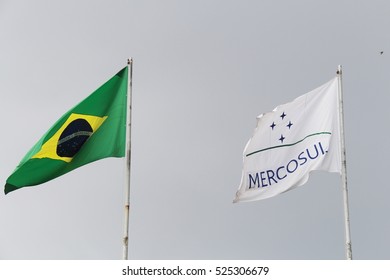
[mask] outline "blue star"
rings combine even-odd
[[[281,116],[280,114],[280,116],[282,119],[283,120],[286,115],[284,111]]]
[[[291,128],[291,127],[293,124],[291,122],[290,120],[287,126],[290,130]]]
[[[276,125],[274,122],[269,126],[272,128],[272,131]]]
[[[285,138],[282,134],[281,137],[280,136],[279,141],[281,141],[282,144]]]

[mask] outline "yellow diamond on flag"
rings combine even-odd
[[[71,162],[73,158],[85,143],[92,135],[92,134],[98,130],[101,125],[107,118],[107,116],[103,117],[99,117],[90,115],[78,114],[72,113],[65,122],[55,134],[43,144],[41,148],[32,158],[47,158],[65,161],[66,162]]]

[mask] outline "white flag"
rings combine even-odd
[[[340,123],[339,117],[338,81],[337,77],[318,88],[297,98],[292,102],[278,106],[271,112],[258,116],[257,126],[252,137],[248,142],[244,150],[243,159],[243,171],[240,186],[236,194],[235,202],[259,200],[272,197],[306,183],[309,177],[309,173],[314,170],[321,170],[341,173]]]

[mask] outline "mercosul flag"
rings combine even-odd
[[[243,159],[243,171],[240,185],[234,202],[259,200],[272,197],[302,185],[306,183],[309,177],[309,173],[314,170],[321,170],[341,173],[340,123],[339,116],[338,81],[337,77],[325,84],[297,98],[292,102],[278,106],[271,112],[258,116],[257,126],[252,137],[248,142],[244,150]]]
[[[63,115],[28,152],[8,179],[5,186],[5,193],[27,186],[34,186],[51,180],[85,164],[107,157],[124,157],[125,153],[126,123],[127,85],[127,67],[125,67],[80,103]]]

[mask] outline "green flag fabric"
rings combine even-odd
[[[5,187],[5,194],[23,187],[37,185],[46,182],[91,162],[108,157],[125,157],[127,87],[128,77],[128,68],[125,67],[80,103],[63,115],[28,152],[7,180]]]

